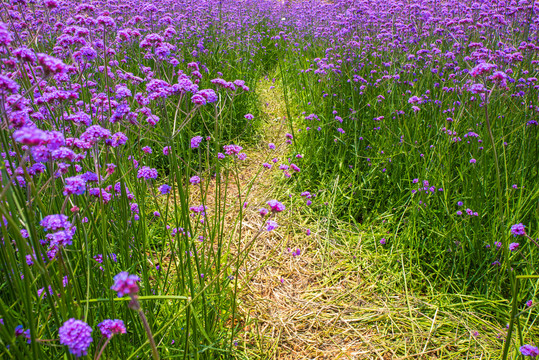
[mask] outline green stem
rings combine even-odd
[[[513,284],[513,296],[512,307],[508,331],[505,341],[502,359],[506,360],[508,355],[513,330],[514,322],[515,317],[517,309],[518,298],[519,282],[516,278]]]

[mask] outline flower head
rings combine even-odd
[[[47,54],[43,53],[37,53],[38,64],[42,66],[43,70],[46,74],[53,74],[62,73],[67,71],[67,65],[60,60]]]
[[[138,284],[136,283],[140,281],[139,276],[135,275],[131,275],[127,272],[121,272],[113,278],[114,282],[113,287],[112,285],[111,289],[118,292],[118,297],[122,297],[125,295],[132,295],[136,294],[139,290]]]
[[[40,223],[40,224],[44,229],[46,231],[55,231],[71,227],[71,223],[68,221],[68,217],[66,215],[60,214],[56,214],[52,215],[49,215],[42,219]]]
[[[493,64],[485,63],[480,63],[470,71],[470,76],[475,77],[488,73],[493,70],[497,68],[497,66]]]
[[[24,127],[15,131],[13,135],[15,141],[19,142],[25,145],[35,146],[45,143],[48,139],[47,133],[37,128],[31,127]]]
[[[122,334],[126,333],[126,329],[125,325],[123,321],[118,319],[113,320],[111,319],[107,319],[97,325],[99,328],[103,336],[107,338],[111,338],[113,335],[118,334]]]
[[[229,145],[224,145],[223,148],[225,150],[225,154],[227,155],[231,155],[238,154],[244,149],[242,147],[238,145],[231,144]]]
[[[20,87],[15,81],[3,75],[0,75],[0,94],[8,94],[17,93]],[[1,32],[0,34],[0,39],[1,37]]]
[[[0,23],[0,45],[4,45],[7,46],[12,42],[12,38],[11,33],[8,29],[7,25],[5,23],[1,22]]]
[[[539,350],[537,347],[530,345],[525,345],[520,347],[520,351],[523,356],[526,356],[535,357],[539,356]]]
[[[278,225],[275,221],[271,220],[268,220],[267,224],[266,224],[267,226],[266,230],[269,232],[277,228],[278,226]]]
[[[270,206],[272,212],[281,212],[285,210],[285,206],[283,204],[276,200],[271,200],[266,203]]]
[[[72,194],[78,195],[82,195],[85,192],[86,188],[86,182],[82,176],[80,175],[76,175],[78,176],[70,177],[65,179],[65,185],[63,193],[66,196]]]
[[[72,318],[65,322],[59,330],[60,343],[69,347],[70,353],[78,357],[82,356],[87,354],[87,350],[93,340],[91,336],[92,328],[83,321]]]
[[[510,226],[512,227],[511,228],[511,233],[515,236],[513,237],[526,235],[525,230],[525,226],[521,223]]]
[[[168,184],[164,184],[162,185],[158,188],[161,194],[168,194],[170,192],[171,188]]]
[[[202,136],[196,136],[192,138],[190,144],[192,149],[198,148],[203,139]]]
[[[157,170],[146,166],[145,166],[138,170],[137,178],[152,179],[156,179],[158,175]]]

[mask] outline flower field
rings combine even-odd
[[[3,161],[0,171],[0,359],[186,359],[315,358],[304,355],[277,355],[275,349],[288,344],[280,338],[263,350],[262,319],[251,319],[250,284],[301,288],[317,276],[350,272],[358,258],[368,262],[355,269],[383,293],[380,271],[403,277],[404,282],[390,278],[395,298],[407,300],[384,321],[346,318],[352,307],[367,300],[335,300],[323,310],[335,315],[325,326],[334,326],[341,316],[365,351],[348,352],[357,343],[344,336],[338,354],[319,358],[471,358],[522,359],[539,357],[539,132],[539,5],[532,1],[422,1],[337,0],[329,1],[211,0],[139,1],[4,0],[0,9],[0,138]],[[466,341],[452,325],[458,312],[476,320],[477,330],[466,323]],[[289,279],[269,280],[270,270],[293,262],[296,267]],[[426,295],[438,305],[424,311],[410,299]],[[301,336],[307,345],[322,333],[311,325]],[[325,298],[322,290],[304,306]],[[252,325],[257,327],[257,340],[248,333]],[[253,259],[265,259],[251,267]]]

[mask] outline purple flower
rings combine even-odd
[[[224,145],[223,148],[225,150],[225,154],[227,155],[231,155],[238,154],[244,149],[242,147],[238,145],[231,144],[229,145]]]
[[[76,229],[77,228],[73,227],[72,228],[64,230],[49,234],[46,235],[46,238],[50,241],[50,245],[53,247],[65,247],[72,244],[72,240],[75,233]]]
[[[91,338],[92,328],[83,321],[72,318],[65,322],[59,330],[60,343],[69,347],[70,353],[78,357],[86,355],[89,347],[93,339]]]
[[[143,166],[142,168],[138,170],[137,178],[143,178],[148,180],[151,179],[156,179],[158,175],[157,170],[146,166]]]
[[[100,16],[96,18],[98,25],[102,25],[105,27],[109,27],[111,28],[116,26],[114,19],[113,19],[109,16]]]
[[[408,101],[409,104],[414,104],[418,103],[421,104],[422,99],[419,97],[417,96],[413,96],[409,98]]]
[[[269,143],[268,145],[269,149],[270,149],[274,150],[276,147],[274,143]]]
[[[116,91],[116,97],[120,99],[122,99],[126,97],[131,97],[132,95],[132,93],[127,87],[123,86],[117,86]]]
[[[292,163],[290,166],[290,169],[291,167],[294,171],[299,172],[300,172],[300,168],[296,165]]]
[[[126,329],[125,325],[123,321],[118,319],[113,320],[111,319],[107,319],[97,325],[99,328],[103,336],[107,338],[111,338],[113,335],[118,334],[124,334],[126,333]]]
[[[206,99],[200,94],[194,94],[191,99],[192,103],[196,104],[197,105],[206,105]]]
[[[472,164],[475,164],[476,163],[476,159],[472,158],[472,160],[471,158],[469,162]]]
[[[254,116],[252,114],[248,113],[249,114],[244,115],[245,119],[250,120],[254,119]]]
[[[531,307],[533,305],[533,301],[532,300],[528,300],[526,303],[527,308],[528,307]]]
[[[97,57],[97,53],[92,47],[88,46],[84,46],[78,51],[73,54],[75,59],[78,61],[92,61],[96,59]]]
[[[539,356],[539,350],[537,347],[530,345],[525,345],[521,347],[520,346],[520,351],[523,356],[526,356],[535,357]]]
[[[118,292],[118,297],[122,297],[125,295],[134,295],[140,290],[137,283],[141,279],[136,275],[131,275],[127,272],[121,272],[113,278],[114,282],[113,287],[112,285],[111,289]]]
[[[218,99],[217,95],[213,89],[204,89],[202,90],[201,90],[196,94],[192,97],[192,101],[196,104],[199,104],[193,99],[198,96],[202,96],[205,100],[205,103],[199,105],[203,105],[206,103],[212,103],[217,101]]]
[[[161,194],[168,194],[170,192],[171,188],[168,184],[164,184],[162,185],[158,188]]]
[[[92,125],[86,129],[84,133],[80,137],[80,139],[91,144],[95,144],[97,142],[102,139],[107,139],[112,136],[110,130],[104,128],[98,125]],[[124,134],[118,132],[115,136],[123,137],[121,135],[127,139]],[[122,145],[126,141],[119,140],[114,140],[113,138],[113,142],[123,142],[119,145]]]
[[[12,41],[12,38],[11,33],[8,29],[7,25],[2,22],[0,22],[0,45],[8,46]]]
[[[16,337],[23,336],[27,338],[27,343],[30,344],[31,342],[31,340],[30,329],[24,330],[23,326],[22,325],[18,325],[15,329],[15,335]]]
[[[117,166],[114,164],[112,163],[110,163],[106,165],[107,166],[106,171],[106,172],[108,175],[112,175],[114,173],[115,169]]]
[[[195,175],[196,176],[191,177],[190,180],[189,180],[192,185],[199,184],[201,181],[200,177]]]
[[[268,232],[272,231],[278,227],[278,225],[275,221],[271,220],[268,220],[267,225],[266,223],[267,227],[266,229]]]
[[[509,246],[509,250],[512,252],[516,250],[517,250],[518,246],[519,248],[519,243],[511,243]]]
[[[478,94],[486,92],[487,90],[483,84],[478,83],[470,86],[469,91],[475,94]]]
[[[383,238],[380,240],[380,244],[383,245],[387,244],[386,243],[386,239],[384,238]]]
[[[67,71],[67,65],[60,60],[47,54],[43,53],[38,53],[37,58],[39,65],[42,66],[43,70],[45,74],[55,74],[62,73]]]
[[[127,142],[128,138],[125,134],[121,132],[116,132],[118,133],[113,134],[111,138],[107,138],[106,140],[106,144],[115,148],[119,146],[123,145]],[[95,140],[89,143],[94,143],[97,141]]]
[[[526,235],[525,228],[525,226],[521,223],[510,226],[512,227],[511,228],[511,232],[515,238],[517,236],[522,236]]]
[[[56,214],[52,215],[49,215],[44,218],[41,220],[40,224],[44,229],[46,231],[55,231],[71,227],[71,223],[68,221],[68,217],[66,215],[60,214]]]
[[[497,66],[493,64],[484,63],[480,63],[469,72],[472,77],[476,77],[481,75],[486,74],[493,70],[497,68]]]
[[[23,144],[33,146],[40,145],[44,143],[48,140],[48,136],[46,132],[36,128],[29,127],[25,127],[17,130],[13,133],[14,140],[18,142]]]
[[[262,208],[259,210],[259,214],[263,217],[267,215],[268,214],[268,210],[266,208]]]
[[[196,136],[192,138],[190,142],[192,150],[193,149],[198,148],[203,139],[202,136]]]
[[[0,75],[0,94],[10,94],[17,93],[20,87],[19,86],[16,82],[9,78],[3,75]],[[1,37],[1,31],[0,33],[0,39]]]
[[[285,210],[285,206],[283,204],[276,200],[271,200],[267,202],[272,212],[281,212]]]
[[[65,179],[65,185],[63,193],[66,196],[71,194],[80,195],[84,194],[84,193],[86,189],[86,182],[82,176],[78,175],[79,176],[70,177]]]

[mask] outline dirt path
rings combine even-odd
[[[306,225],[301,224],[297,209],[290,208],[279,218],[280,228],[270,235],[260,237],[254,245],[245,264],[240,270],[239,308],[247,323],[243,337],[246,355],[268,359],[323,359],[356,358],[361,354],[376,354],[377,350],[367,345],[365,331],[360,334],[350,320],[365,302],[360,297],[361,281],[358,270],[350,267],[352,258],[345,249],[332,248],[329,262],[317,230],[313,227],[311,235],[307,236]],[[272,142],[279,146],[273,155],[281,160],[286,154],[284,134],[286,130],[286,110],[281,88],[270,80],[262,80],[258,89],[265,122],[262,139],[258,148],[247,149],[251,160],[245,167],[246,174],[255,173],[267,154],[267,143]],[[282,201],[286,194],[276,192],[276,173],[268,171],[260,175],[253,187],[249,204],[263,204],[273,196]],[[254,223],[260,222],[257,211],[249,207],[244,222],[246,242],[255,228]]]

